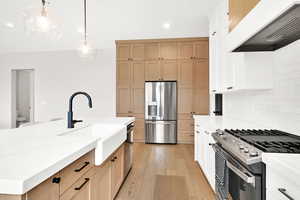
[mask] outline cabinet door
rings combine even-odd
[[[132,44],[131,47],[131,59],[135,61],[143,61],[145,57],[145,53],[144,44]]]
[[[131,57],[131,45],[129,44],[119,44],[117,47],[117,60],[120,61],[129,61]]]
[[[161,79],[161,69],[160,62],[158,61],[148,61],[147,63],[146,61],[145,68],[145,74],[146,72],[145,76],[147,81],[156,81]]]
[[[132,109],[131,111],[135,114],[143,114],[144,112],[144,100],[145,102],[144,97],[145,95],[144,88],[133,88],[132,91],[132,103],[131,101],[132,105]]]
[[[149,44],[145,44],[145,60],[158,60],[160,55],[159,48],[159,43],[147,43]]]
[[[199,41],[194,43],[194,57],[197,59],[208,59],[209,57],[209,46],[208,41]]]
[[[34,200],[59,200],[59,184],[57,183],[53,183],[52,181],[55,176],[53,176],[42,183],[27,193],[27,199]],[[58,175],[57,177],[59,177]]]
[[[168,61],[163,61],[161,62],[161,66],[162,76],[163,80],[167,80],[176,81],[178,77],[178,65],[176,60],[170,60]]]
[[[189,60],[181,60],[179,64],[179,87],[182,88],[192,88],[193,86],[193,61]]]
[[[127,61],[123,62],[118,62],[117,67],[117,86],[120,87],[130,87],[131,83],[131,62]]]
[[[136,119],[135,124],[134,137],[134,141],[140,142],[144,142],[145,138],[145,123],[144,119]]]
[[[208,89],[209,87],[209,71],[208,60],[198,60],[194,62],[193,69],[193,77],[194,75],[193,82],[193,88],[202,89]]]
[[[193,59],[194,53],[194,43],[192,42],[183,42],[179,43],[178,47],[179,51],[178,56],[180,59]]]
[[[209,114],[209,90],[207,89],[195,89],[194,87],[193,92],[193,106],[192,111],[193,109],[194,114],[202,115],[206,115]]]
[[[177,45],[177,43],[175,42],[164,42],[160,44],[160,56],[162,60],[171,59],[177,59],[178,50]]]
[[[133,84],[131,84],[133,88],[144,88],[145,76],[145,66],[144,62],[132,62],[131,68],[132,70],[132,80],[131,78],[132,83]]]
[[[131,113],[131,88],[117,88],[117,113],[121,114],[124,113]]]
[[[93,178],[92,181],[93,190],[91,192],[92,200],[111,200],[111,161],[109,160],[100,166],[95,168],[96,173]]]
[[[111,176],[111,182],[112,194],[112,198],[114,198],[118,191],[123,181],[124,162],[124,147],[123,144],[115,154],[112,159]]]
[[[181,114],[189,114],[193,112],[193,89],[187,88],[180,88],[178,91],[179,95],[178,108],[178,113]]]
[[[258,3],[261,0],[249,0],[245,1],[235,0],[229,0],[229,22],[230,20],[229,30],[232,31],[240,22]]]

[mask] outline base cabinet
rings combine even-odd
[[[94,158],[94,151],[89,152],[66,167],[56,174],[40,184],[25,194],[23,195],[8,195],[0,194],[0,200],[113,200],[118,192],[125,178],[124,173],[124,158],[125,154],[124,149],[124,143],[100,166],[95,166],[93,158]],[[64,188],[63,192],[60,190]]]
[[[52,181],[58,177],[59,176],[53,176],[42,183],[27,193],[26,198],[26,200],[58,200],[60,199],[59,190],[59,183],[55,183]],[[1,197],[0,195],[0,199],[2,199]]]

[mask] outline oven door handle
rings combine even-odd
[[[248,172],[247,173],[247,174],[242,171],[233,165],[229,162],[227,160],[226,164],[227,162],[227,167],[233,171],[235,173],[243,180],[247,183],[250,184],[255,187],[255,176]]]

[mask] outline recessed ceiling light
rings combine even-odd
[[[6,22],[5,24],[4,22],[5,27],[13,29],[14,27],[15,29],[15,25],[14,24],[10,22]]]
[[[164,22],[166,23],[163,23],[162,27],[165,29],[170,29],[171,25],[169,22]]]

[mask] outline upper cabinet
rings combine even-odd
[[[144,60],[145,56],[144,53],[144,44],[121,44],[117,46],[117,60],[120,61],[139,61]]]
[[[229,0],[229,19],[230,23],[229,27],[229,31],[232,31],[240,22],[258,3],[261,0],[249,0],[245,1],[237,0]]]
[[[229,25],[229,21],[228,11],[231,0],[225,0],[218,6],[210,20],[210,72],[209,77],[210,89],[210,93],[215,93],[234,92],[247,90],[263,90],[272,88],[272,70],[271,66],[273,65],[272,56],[270,53],[232,53],[228,52],[228,37],[229,33],[228,29]]]
[[[145,60],[159,60],[160,56],[159,45],[160,47],[159,43],[155,43],[157,42],[153,43],[149,43],[145,44]]]
[[[173,59],[177,59],[178,49],[177,42],[164,42],[160,44],[160,59],[162,60],[164,60],[169,59],[167,60]]]

